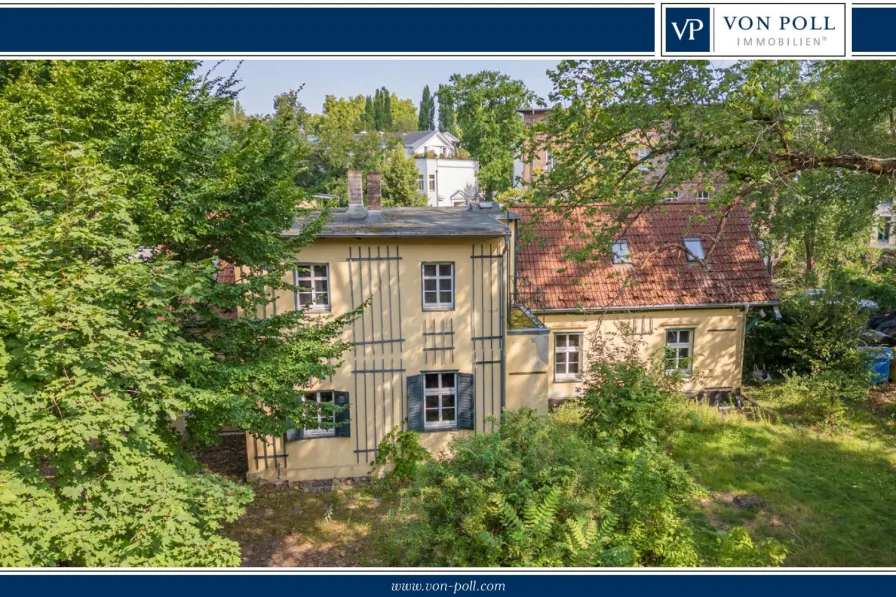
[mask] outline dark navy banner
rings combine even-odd
[[[852,51],[864,53],[896,53],[896,8],[890,7],[852,7]]]
[[[438,573],[430,576],[391,574],[379,575],[343,573],[303,574],[287,571],[270,574],[194,574],[154,575],[149,573],[120,575],[86,575],[52,574],[15,576],[3,575],[2,582],[6,594],[44,595],[86,594],[141,596],[215,594],[221,595],[274,593],[282,595],[306,595],[317,594],[338,595],[355,594],[373,597],[419,594],[451,596],[490,595],[526,596],[576,595],[670,595],[744,597],[809,594],[814,597],[856,594],[889,595],[896,587],[896,577],[881,575],[823,575],[745,574],[723,575],[671,574],[614,575],[550,574],[487,574],[461,571],[450,574]]]
[[[650,53],[654,52],[655,8],[647,6],[615,7],[433,7],[333,7],[325,8],[279,7],[257,8],[235,7],[164,7],[90,7],[0,8],[0,53],[90,54],[95,53],[130,54],[289,54],[293,53],[372,54],[402,53],[531,54]]]

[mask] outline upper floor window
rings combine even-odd
[[[550,172],[554,169],[555,165],[555,159],[553,153],[549,151],[545,151],[545,171]]]
[[[424,177],[422,175],[418,176],[417,181],[418,190],[422,192],[425,191],[424,181]]]
[[[646,147],[640,147],[637,151],[637,158],[640,163],[638,167],[641,170],[648,170],[651,168],[647,162],[651,153],[650,148]]]
[[[624,240],[623,240],[613,242],[612,247],[612,262],[615,264],[631,263],[631,255],[629,254],[628,243]]]
[[[697,195],[697,199],[700,201],[707,201],[710,197],[710,192],[706,190],[700,190]]]
[[[686,260],[689,262],[696,262],[705,258],[705,254],[703,249],[701,240],[698,238],[685,238],[682,243],[687,250],[686,255]]]
[[[456,375],[453,371],[448,373],[428,373],[424,375],[424,429],[453,428],[457,427],[457,390]]]
[[[580,379],[581,371],[581,351],[583,334],[579,333],[564,333],[555,335],[555,381],[575,381]]]
[[[693,343],[694,329],[673,329],[666,332],[665,356],[664,360],[666,373],[671,374],[676,372],[680,372],[687,375],[692,373]]]
[[[428,179],[429,191],[435,191],[436,189],[436,175],[434,174],[429,174]]]
[[[329,310],[330,306],[329,279],[329,269],[327,264],[297,264],[294,274],[294,285],[298,287],[295,293],[295,302],[296,310],[303,309]]]
[[[454,263],[423,263],[422,268],[423,294],[423,310],[446,310],[454,308]]]
[[[665,201],[670,202],[677,201],[680,197],[680,192],[676,190],[675,191],[671,191],[665,199]]]

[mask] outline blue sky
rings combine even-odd
[[[551,83],[545,72],[556,65],[558,61],[536,60],[420,60],[412,59],[389,60],[247,60],[242,63],[238,74],[244,88],[239,99],[248,114],[270,113],[272,106],[272,99],[277,94],[306,84],[300,95],[301,100],[311,112],[320,112],[324,98],[327,94],[345,97],[361,94],[370,95],[379,87],[385,86],[402,98],[410,98],[418,106],[424,85],[429,85],[433,91],[455,73],[468,74],[486,70],[498,70],[524,82],[527,86],[544,99],[551,90]],[[238,66],[238,61],[227,61],[219,67],[223,74]]]

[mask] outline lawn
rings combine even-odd
[[[789,418],[776,402],[760,398],[761,408],[751,413],[723,413],[707,407],[692,407],[687,425],[673,439],[672,455],[687,466],[709,493],[696,507],[695,514],[717,529],[745,525],[756,538],[775,537],[786,545],[789,553],[784,566],[896,566],[896,391],[874,393],[870,406],[854,409],[846,426],[832,433],[816,429]],[[389,516],[397,505],[395,495],[378,487],[363,486],[313,492],[297,487],[266,487],[256,489],[256,499],[241,519],[226,528],[225,533],[243,546],[243,566],[374,566],[385,564],[380,548],[384,534],[389,532]],[[741,510],[732,505],[734,496],[755,493],[764,503],[764,508]]]
[[[787,566],[896,566],[896,450],[894,446],[893,402],[879,391],[872,398],[873,407],[855,408],[846,427],[830,433],[809,427],[779,415],[773,402],[761,402],[762,415],[722,414],[696,409],[690,422],[674,441],[673,456],[690,468],[695,476],[711,493],[702,506],[702,513],[716,529],[739,524],[747,527],[755,537],[773,536],[788,546]],[[739,510],[731,505],[732,497],[741,494],[757,494],[766,506],[761,509]]]

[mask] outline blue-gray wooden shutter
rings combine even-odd
[[[303,439],[304,433],[304,429],[300,428],[289,428],[286,432],[286,441],[295,441]],[[291,424],[291,421],[287,421],[287,424]]]
[[[351,433],[350,418],[350,407],[349,392],[337,391],[334,394],[334,400],[337,407],[345,407],[336,413],[335,418],[336,425],[335,430],[336,437],[350,437]]]
[[[475,429],[474,422],[475,406],[474,393],[473,374],[457,373],[457,425],[459,429]]]
[[[408,376],[407,381],[408,429],[422,432],[424,429],[424,391],[423,374]]]

